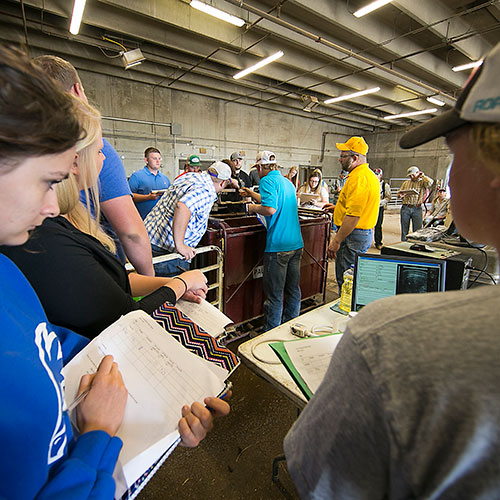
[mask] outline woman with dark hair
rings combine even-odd
[[[63,367],[88,341],[66,328],[55,326],[49,322],[37,296],[24,276],[11,260],[0,254],[0,362],[2,411],[0,417],[0,438],[2,445],[0,498],[81,500],[90,498],[113,499],[116,485],[112,476],[121,446],[121,440],[115,436],[123,417],[127,400],[127,391],[113,356],[104,356],[95,374],[82,376],[79,392],[89,391],[75,410],[80,436],[74,437],[66,409],[72,401],[65,401]],[[22,53],[0,46],[0,245],[14,246],[25,244],[31,231],[48,218],[60,214],[54,186],[68,178],[75,165],[76,151],[91,133],[80,125],[86,121],[81,106],[77,106],[69,94],[65,94]],[[205,398],[204,404],[197,402],[182,407],[178,428],[185,446],[196,446],[212,427],[214,415],[229,413],[229,405],[218,398]]]
[[[22,274],[10,260],[0,254],[0,320],[2,328],[0,357],[2,413],[0,419],[0,431],[2,448],[0,497],[5,498],[63,498],[114,497],[114,482],[111,477],[122,443],[115,435],[123,416],[127,395],[120,373],[111,356],[104,358],[95,374],[82,377],[80,391],[90,389],[87,396],[77,409],[77,420],[82,435],[74,440],[64,400],[64,382],[61,372],[63,365],[86,344],[86,340],[70,331],[50,324],[34,292]],[[50,79],[39,72],[23,54],[0,47],[0,244],[18,245],[27,241],[30,232],[47,217],[57,215],[58,209],[54,186],[68,176],[75,157],[75,145],[82,133],[73,101],[55,87]]]

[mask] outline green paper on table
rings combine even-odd
[[[308,401],[311,397],[316,390],[325,374],[334,351],[342,336],[341,332],[314,337],[311,337],[283,342],[269,343],[270,347],[273,349],[284,366]]]

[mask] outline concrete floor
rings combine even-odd
[[[299,500],[298,495],[287,471],[285,462],[281,462],[279,468],[279,481],[273,484],[271,477],[273,458],[283,453],[282,444],[284,437],[298,415],[297,409],[291,402],[268,383],[255,375],[242,364],[233,376],[233,396],[230,401],[232,410],[228,417],[217,420],[215,427],[205,440],[195,449],[177,448],[138,497],[142,500],[163,499],[188,500],[196,499],[211,500]],[[388,211],[385,216],[384,227],[384,244],[399,242],[399,212]],[[327,302],[338,297],[336,283],[334,279],[334,266],[330,262],[327,289]],[[244,340],[229,344],[230,348],[236,352],[238,345]],[[373,247],[369,252],[378,253]]]

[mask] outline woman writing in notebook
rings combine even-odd
[[[65,328],[55,326],[50,323],[33,289],[15,264],[0,254],[0,319],[2,331],[0,337],[0,356],[2,413],[0,419],[0,437],[2,448],[0,498],[37,499],[54,498],[77,500],[92,498],[113,499],[115,488],[112,474],[122,443],[114,436],[121,423],[127,399],[127,392],[118,368],[111,356],[104,357],[95,374],[82,376],[79,392],[89,391],[76,410],[80,436],[73,436],[66,408],[62,368],[88,341]],[[25,244],[30,232],[47,218],[59,213],[54,187],[69,175],[75,158],[75,146],[85,133],[79,122],[80,112],[69,95],[62,93],[24,54],[0,47],[0,244],[11,246]],[[213,425],[213,414],[227,414],[230,406],[216,398],[208,398],[203,402],[215,411],[211,412],[200,403],[183,407],[179,430],[186,446],[196,445]]]

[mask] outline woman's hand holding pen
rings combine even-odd
[[[76,409],[78,426],[81,433],[97,430],[102,430],[114,437],[122,422],[128,395],[119,369],[112,356],[108,355],[103,358],[95,374],[83,376],[80,383],[78,395],[85,391],[89,392]]]
[[[205,406],[198,402],[193,403],[190,408],[187,404],[182,409],[182,417],[178,424],[179,432],[181,436],[181,445],[188,447],[195,447],[204,439],[206,435],[213,427],[213,422],[215,417],[225,416],[229,414],[230,410],[229,404],[221,398],[212,397],[208,397],[204,399]],[[224,397],[228,398],[232,395],[230,390]]]

